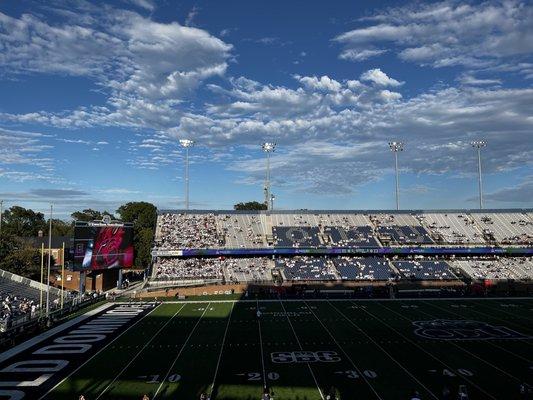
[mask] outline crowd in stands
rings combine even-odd
[[[358,258],[342,256],[342,257],[333,258],[332,261],[342,280],[353,281],[373,281],[377,280],[384,281],[391,279],[395,277],[395,273],[390,267],[388,260],[382,257],[378,257]]]
[[[533,244],[533,218],[532,214],[507,212],[495,213],[428,213],[368,214],[357,213],[335,214],[308,213],[304,212],[259,214],[206,212],[202,213],[163,213],[158,216],[156,235],[156,250],[176,250],[190,248],[216,248],[299,247],[353,246],[374,247],[385,245],[410,245],[459,244],[463,245],[500,243],[505,244]]]
[[[227,282],[252,282],[271,281],[272,279],[271,271],[272,269],[270,260],[266,258],[239,258],[235,259],[224,259],[224,270]]]
[[[159,216],[158,220],[157,235],[156,239],[158,248],[162,250],[168,250],[184,248],[199,248],[220,247],[224,247],[224,242],[220,237],[217,231],[216,218],[214,214],[182,214],[166,213]]]
[[[154,265],[155,271],[154,278],[161,280],[185,280],[208,279],[222,279],[223,277],[222,264],[219,259],[185,258],[187,259],[169,258],[162,258]]]
[[[282,269],[285,279],[291,281],[299,280],[306,281],[324,281],[337,280],[338,278],[333,267],[329,265],[327,258],[305,257],[301,257],[297,257],[281,259],[276,259],[276,267]]]
[[[434,280],[456,280],[457,278],[452,272],[448,263],[444,261],[425,261],[403,260],[393,262],[393,265],[405,278],[413,280],[423,280],[427,281]]]

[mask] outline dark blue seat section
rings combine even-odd
[[[332,260],[335,267],[339,273],[342,280],[352,281],[353,280],[375,280],[384,281],[394,277],[396,275],[385,258],[379,257],[357,258],[351,258],[341,257],[332,259]]]
[[[283,269],[285,278],[290,281],[298,280],[307,281],[320,281],[337,280],[337,277],[328,269],[326,259],[321,258],[301,257],[294,257],[296,258],[278,259],[275,262],[277,268]]]
[[[272,228],[274,243],[274,247],[317,247],[321,246],[319,238],[319,227],[302,227],[280,226],[273,226]]]
[[[428,231],[424,227],[420,226],[399,226],[393,225],[391,226],[381,226],[377,228],[377,230],[380,236],[385,235],[390,236],[393,241],[397,244],[430,244],[434,243]]]
[[[324,229],[325,234],[329,236],[331,246],[346,247],[381,247],[374,235],[371,227],[369,226],[353,227],[347,228],[335,226],[326,226]]]
[[[450,265],[443,261],[395,261],[393,264],[405,278],[413,280],[456,280],[457,278],[450,269]]]

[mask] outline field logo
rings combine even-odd
[[[505,327],[492,325],[485,322],[470,320],[458,320],[438,319],[436,320],[416,321],[412,322],[415,327],[414,333],[419,336],[426,339],[451,340],[478,340],[501,339],[529,339],[530,337]]]

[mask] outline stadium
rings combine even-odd
[[[2,353],[4,398],[70,399],[81,393],[86,399],[163,398],[257,399],[265,397],[288,399],[365,398],[439,398],[464,391],[473,399],[520,398],[520,388],[528,383],[532,374],[531,356],[533,268],[532,249],[532,210],[404,211],[214,211],[182,210],[158,212],[152,253],[153,263],[147,277],[133,290],[125,290],[115,301],[105,302]],[[79,224],[73,243],[87,240],[87,224]],[[117,222],[103,221],[89,225],[108,227]],[[4,284],[13,286],[14,278],[5,277]],[[98,253],[98,238],[89,249]]]
[[[21,0],[0,2],[0,400],[533,400],[533,4],[526,0],[371,0],[329,2],[162,0]]]

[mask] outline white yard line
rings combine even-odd
[[[58,383],[52,388],[39,398],[39,400],[43,399],[54,390],[78,371],[84,366],[101,353],[131,329],[138,325],[138,324],[146,318],[157,309],[160,305],[156,305],[154,308],[147,313],[141,318],[127,328],[121,333],[98,351],[91,357],[74,370]]]
[[[368,334],[356,324],[349,318],[339,309],[331,303],[331,306],[341,315],[353,326],[360,332],[376,346],[385,354],[397,365],[409,376],[416,382],[428,393],[435,399],[438,400],[438,396],[437,396],[428,388],[414,375],[409,371],[385,349],[376,341],[375,341],[373,337]],[[363,308],[362,310],[366,312]]]
[[[455,369],[451,367],[447,364],[441,359],[425,349],[417,343],[394,328],[381,319],[377,317],[371,313],[365,310],[366,313],[383,324],[388,327],[395,332],[405,340],[414,345],[446,368],[451,371],[455,371]],[[486,391],[481,387],[465,376],[460,374],[456,370],[456,375],[461,377],[464,380],[483,393],[488,397],[492,399],[497,400],[496,398]],[[401,314],[381,304],[377,303],[377,304],[386,309],[400,316],[405,319],[410,320]]]
[[[361,371],[349,355],[339,343],[331,332],[322,321],[311,308],[307,303],[305,303],[308,308],[315,317],[320,324],[329,335],[337,346],[341,350],[344,355],[349,361],[358,374],[358,375],[362,377],[366,384],[370,387],[371,391],[375,394],[377,398],[382,400],[382,398],[377,392],[365,375]]]
[[[96,398],[95,400],[98,400],[124,372],[139,356],[153,341],[159,334],[179,313],[185,306],[184,303],[181,308],[179,308],[177,312],[157,331],[135,355],[123,368],[115,377],[104,389]]]
[[[257,318],[258,323],[258,327],[260,343],[260,349],[261,359],[262,369],[263,383],[263,387],[266,388],[266,374],[264,360],[264,354],[262,338],[261,327],[261,323],[260,318]],[[257,308],[259,311],[259,303],[257,300]]]
[[[281,304],[283,310],[291,328],[299,347],[302,352],[303,348],[294,328],[287,312],[283,303],[283,301],[279,300]],[[324,400],[324,397],[317,380],[315,375],[311,367],[309,362],[306,362],[307,365],[312,377],[319,392],[321,399]]]
[[[235,305],[232,305],[228,319],[225,329],[222,342],[220,351],[216,366],[216,367],[211,387],[210,395],[213,391],[215,386],[216,380],[218,374],[220,363],[221,363],[222,355],[224,348],[227,334],[231,319],[231,318]]]
[[[166,382],[167,379],[179,358],[193,334],[203,317],[209,308],[210,302],[205,308],[203,312],[191,331],[186,339],[177,355],[173,361],[170,367],[162,380],[155,393],[153,397],[153,400],[157,398],[158,394],[162,387]]]

